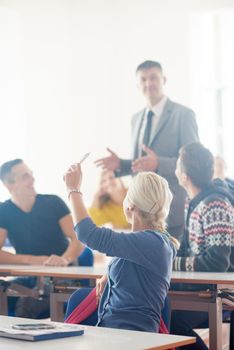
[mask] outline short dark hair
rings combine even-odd
[[[155,61],[147,60],[138,65],[136,69],[136,74],[139,71],[146,69],[155,68],[157,68],[163,73],[162,65],[159,62]]]
[[[2,164],[0,168],[0,178],[2,181],[3,182],[12,182],[12,180],[10,176],[9,176],[13,167],[16,165],[23,163],[23,160],[21,159],[13,159],[15,160],[11,160]]]
[[[180,161],[181,171],[185,173],[191,180],[193,185],[200,189],[203,189],[208,186],[211,182],[213,177],[214,169],[214,158],[212,153],[199,142],[195,142],[184,146],[180,149]]]

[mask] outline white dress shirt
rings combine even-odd
[[[143,154],[142,153],[142,147],[144,134],[147,122],[147,115],[150,110],[155,114],[152,117],[152,123],[150,135],[149,144],[151,143],[155,134],[157,128],[158,122],[161,116],[165,105],[167,100],[167,96],[164,96],[156,105],[151,108],[146,107],[145,112],[143,118],[143,120],[139,136],[138,144],[139,150],[139,155]]]

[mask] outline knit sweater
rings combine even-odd
[[[203,191],[190,201],[186,213],[186,225],[184,235],[181,243],[181,247],[174,262],[174,270],[189,271],[197,271],[224,272],[230,270],[234,271],[233,261],[234,239],[234,218],[233,199],[229,192],[223,187],[221,181],[217,184],[213,184]]]

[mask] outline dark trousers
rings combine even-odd
[[[9,315],[20,317],[34,318],[38,319],[43,318],[48,318],[50,314],[49,293],[49,286],[45,286],[45,292],[42,298],[37,299],[30,297],[8,297],[8,311]],[[13,280],[14,283],[27,287],[31,289],[36,287],[37,281],[37,277],[20,277]]]
[[[179,225],[181,226],[176,226],[172,227],[168,226],[167,231],[174,237],[180,241],[184,232],[184,225]]]
[[[208,350],[207,346],[200,337],[193,329],[196,328],[209,328],[208,316],[207,312],[182,311],[177,310],[172,312],[171,317],[171,326],[170,333],[173,334],[179,335],[196,337],[197,340],[195,344],[184,346],[180,349],[187,350]],[[230,337],[230,350],[234,350],[234,312],[231,313]],[[224,320],[230,317],[230,311],[223,311],[223,318]]]
[[[230,350],[234,350],[234,311],[231,312],[230,325]]]
[[[173,334],[179,335],[196,337],[197,339],[196,343],[191,345],[184,346],[180,349],[189,350],[209,350],[205,344],[198,334],[193,331],[194,328],[208,328],[208,312],[181,311],[177,311],[177,310],[172,312],[171,317],[171,326],[170,333]]]

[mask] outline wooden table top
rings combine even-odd
[[[164,350],[183,345],[195,343],[195,338],[189,337],[171,335],[143,332],[122,330],[107,328],[87,326],[81,326],[84,330],[84,335],[76,337],[72,337],[60,339],[56,339],[40,342],[30,342],[19,340],[0,338],[1,345],[1,349],[8,350],[27,350],[32,349],[55,350],[59,349],[80,350],[94,349],[97,350],[138,350],[142,349],[151,350]],[[4,316],[0,316],[0,326],[6,326],[18,323],[38,323],[38,320],[33,320],[29,319]]]
[[[106,273],[107,269],[106,267],[96,267],[74,266],[63,267],[39,266],[26,266],[22,267],[22,264],[20,268],[17,266],[15,270],[13,266],[11,269],[9,267],[7,268],[11,276],[44,276],[64,278],[92,279],[96,279],[102,277]],[[1,267],[3,271],[3,264]],[[1,268],[0,271],[1,273]]]
[[[200,284],[227,284],[234,285],[234,272],[189,272],[177,271],[173,271],[172,274],[171,282],[174,283],[181,283]]]
[[[102,277],[102,275],[106,273],[107,269],[106,267],[88,267],[78,266],[60,267],[24,265],[0,265],[0,274],[8,274],[12,276],[44,276],[65,278],[92,279],[96,279]],[[173,271],[171,281],[173,283],[208,284],[217,284],[234,285],[234,272],[193,272]]]

